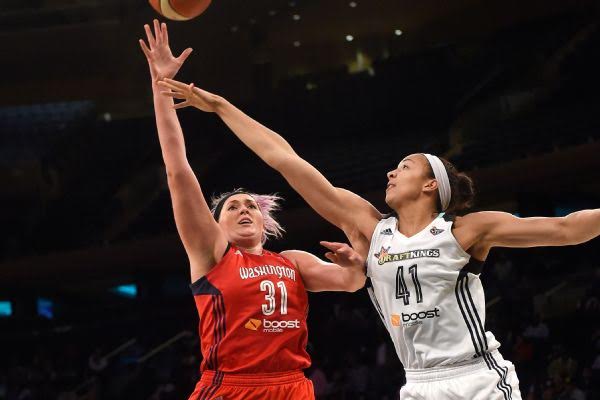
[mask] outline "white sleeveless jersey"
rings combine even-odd
[[[399,358],[406,369],[420,369],[454,364],[480,357],[498,348],[500,344],[490,332],[485,332],[485,298],[479,275],[482,263],[471,258],[457,242],[452,232],[453,219],[441,214],[424,229],[408,239],[397,230],[397,217],[380,220],[373,235],[367,261],[367,275],[370,280],[369,294],[392,339]]]

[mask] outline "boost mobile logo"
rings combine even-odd
[[[246,323],[244,327],[247,329],[255,331],[259,330],[258,329],[262,324],[263,323],[259,320],[255,319],[249,319],[247,323]]]
[[[391,319],[392,325],[397,327],[402,326],[407,327],[415,325],[419,325],[423,323],[423,320],[436,318],[440,317],[440,310],[436,307],[435,309],[426,311],[411,313],[401,313],[401,316],[396,314],[391,314]]]
[[[298,319],[294,320],[281,320],[283,321],[276,320],[272,321],[264,319],[262,321],[257,319],[251,319],[243,326],[249,330],[258,331],[261,326],[263,327],[262,331],[270,333],[281,333],[285,329],[296,329],[300,328],[300,322]]]

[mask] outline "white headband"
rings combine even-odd
[[[442,211],[446,211],[450,203],[451,199],[451,188],[449,180],[447,171],[443,163],[437,156],[429,154],[423,153],[423,155],[427,158],[432,169],[435,177],[438,183],[438,190],[442,208]]]

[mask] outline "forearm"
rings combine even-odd
[[[342,269],[345,291],[354,292],[364,287],[366,281],[366,277],[365,270],[364,266],[359,266],[355,267],[338,267]]]
[[[320,267],[320,276],[313,279],[320,281],[320,285],[327,291],[337,291],[354,292],[360,289],[364,286],[366,279],[365,270],[363,266],[349,267],[350,266],[343,267],[335,263],[331,263]]]
[[[578,244],[583,243],[595,238],[600,235],[600,209],[594,209],[592,210],[584,210],[572,213],[564,217],[564,224],[566,233],[567,233],[569,244]]]
[[[155,114],[158,135],[163,158],[168,174],[173,174],[177,172],[188,165],[186,154],[184,136],[176,112],[173,108],[174,103],[172,98],[165,96],[160,93],[162,89],[153,81],[152,85]]]
[[[223,121],[244,144],[270,166],[276,169],[280,161],[284,160],[291,155],[296,154],[288,142],[279,135],[250,117],[222,98],[218,98],[216,112]]]

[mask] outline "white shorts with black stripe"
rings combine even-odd
[[[407,383],[400,391],[400,400],[522,400],[519,388],[519,383],[514,366],[510,361],[504,360],[499,352],[496,350],[474,360],[450,366],[415,370],[406,370]]]

